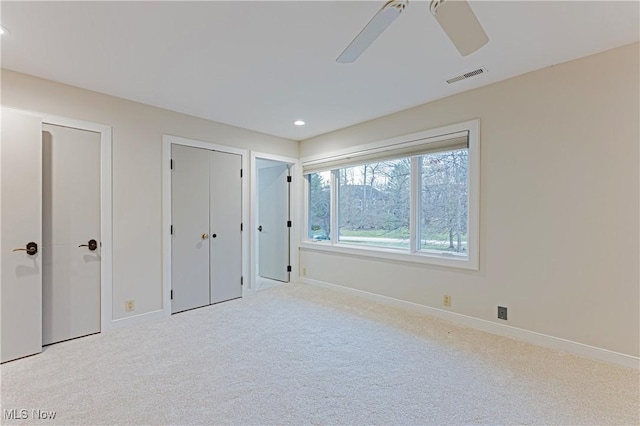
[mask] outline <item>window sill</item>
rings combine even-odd
[[[403,262],[433,265],[453,268],[478,271],[478,262],[473,260],[471,256],[463,258],[452,255],[438,255],[433,253],[421,252],[409,253],[408,251],[377,247],[365,247],[357,245],[352,245],[343,243],[333,244],[327,241],[303,241],[300,245],[301,250],[317,251],[344,254],[365,258],[375,258]]]

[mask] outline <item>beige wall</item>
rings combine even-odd
[[[162,309],[161,227],[161,167],[162,133],[212,142],[217,144],[292,157],[298,157],[298,142],[278,138],[121,99],[9,71],[2,70],[0,98],[2,105],[87,121],[102,123],[112,126],[113,156],[113,318],[118,319],[133,314],[140,314]],[[124,302],[128,299],[136,299],[136,312],[124,313]]]
[[[635,44],[517,77],[300,143],[301,157],[327,152],[475,118],[481,118],[481,171],[480,272],[375,260],[302,250],[299,265],[306,268],[307,277],[440,308],[443,294],[452,294],[452,311],[496,322],[496,304],[509,306],[509,325],[635,356],[640,355],[639,196],[639,44]],[[1,104],[113,126],[113,289],[114,319],[125,317],[124,300],[136,298],[136,315],[161,308],[161,135],[165,133],[290,157],[298,157],[298,143],[2,70]]]
[[[337,255],[304,249],[300,253],[300,268],[305,267],[309,278],[440,308],[445,292],[453,297],[451,311],[496,322],[497,304],[509,307],[509,325],[634,356],[640,355],[639,198],[639,47],[638,43],[545,69],[454,96],[302,142],[301,158],[471,119],[481,118],[480,271],[474,272]]]

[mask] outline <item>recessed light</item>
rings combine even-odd
[[[294,120],[294,125],[299,126],[304,126],[306,124],[305,121],[301,120],[296,120],[295,122]]]

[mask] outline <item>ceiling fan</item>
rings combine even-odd
[[[430,11],[463,57],[476,51],[487,43],[489,39],[469,4],[467,0],[431,0]],[[389,0],[374,16],[336,60],[339,63],[353,63],[404,10],[408,4],[408,0]]]

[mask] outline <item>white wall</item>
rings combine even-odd
[[[497,304],[509,307],[508,325],[637,357],[640,353],[639,198],[639,47],[637,43],[490,85],[302,142],[300,149],[301,158],[472,119],[481,118],[480,268],[478,272],[387,261],[300,249],[299,270],[306,268],[308,278],[439,308],[444,294],[452,295],[451,311],[497,323]]]
[[[298,142],[278,138],[121,99],[9,71],[2,69],[0,98],[2,105],[82,120],[107,124],[113,127],[113,320],[162,309],[161,224],[161,166],[162,134],[169,134],[234,147],[298,158]],[[136,311],[125,314],[124,303],[129,299],[136,299]],[[249,170],[245,176],[249,178]]]

